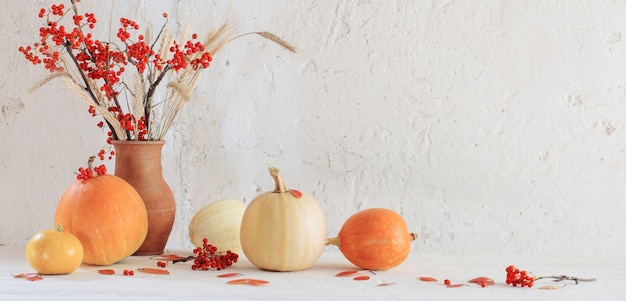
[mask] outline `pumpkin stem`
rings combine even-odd
[[[339,237],[335,237],[333,238],[329,238],[327,239],[325,244],[326,246],[333,245],[339,247],[340,245],[340,241]]]
[[[409,233],[409,234],[412,238],[412,240],[416,240],[418,236],[418,234],[414,232],[413,233]]]
[[[97,175],[93,166],[93,164],[95,160],[96,156],[90,156],[88,162],[88,170],[91,172],[92,176],[92,177],[96,177]]]
[[[284,193],[289,191],[286,186],[285,182],[280,174],[280,170],[278,168],[274,167],[269,167],[269,172],[273,179],[274,179],[275,185],[274,193]]]

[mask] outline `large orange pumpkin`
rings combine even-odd
[[[384,270],[392,268],[400,264],[407,258],[410,251],[410,244],[415,239],[417,234],[408,232],[407,225],[402,216],[392,210],[381,208],[374,208],[361,211],[353,215],[344,223],[337,237],[328,239],[327,244],[336,245],[347,259],[355,265],[363,269],[374,270]]]
[[[119,261],[133,254],[142,244],[147,234],[148,228],[147,210],[140,196],[132,186],[117,176],[105,174],[86,180],[77,180],[70,185],[61,197],[56,209],[54,223],[63,225],[65,231],[73,234],[81,241],[84,251],[83,262],[92,265],[109,265]]]

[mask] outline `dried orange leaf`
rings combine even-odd
[[[228,281],[227,284],[246,284],[256,286],[264,285],[269,283],[269,281],[257,279],[243,278],[241,279],[237,279]]]
[[[258,286],[269,284],[269,281],[256,279],[250,279],[248,283],[249,285]]]
[[[418,278],[420,281],[429,282],[437,282],[437,279],[432,277],[420,277]]]
[[[101,269],[97,271],[99,272],[98,273],[105,275],[114,275],[115,273],[116,272],[112,269]]]
[[[43,277],[40,275],[37,275],[33,276],[27,276],[26,279],[30,281],[34,281],[43,280]]]
[[[288,191],[293,195],[293,196],[297,198],[301,198],[302,196],[302,192],[301,192],[297,190],[292,189]]]
[[[370,278],[370,276],[364,275],[360,276],[357,276],[352,279],[359,281],[369,280]]]
[[[467,286],[464,284],[449,284],[451,285],[446,285],[447,288],[459,288],[457,287]]]
[[[152,257],[150,258],[153,260],[163,260],[170,261],[183,259],[188,258],[174,254],[165,254],[167,255],[163,255]]]
[[[475,284],[482,286],[483,287],[494,285],[496,283],[493,281],[486,281],[484,282],[479,282]]]
[[[22,274],[12,275],[16,278],[26,278],[39,275],[38,273],[20,273]]]
[[[335,277],[342,277],[351,276],[359,272],[356,270],[349,270],[347,271],[340,272],[335,275]]]
[[[239,276],[243,276],[243,274],[239,273],[229,273],[225,274],[221,274],[216,277],[223,278],[227,278]]]
[[[148,268],[139,268],[138,271],[151,274],[158,274],[165,275],[170,274],[168,270],[166,269]]]
[[[477,277],[467,281],[470,283],[476,283],[489,282],[493,282],[494,280],[492,278],[486,277]]]
[[[232,280],[225,282],[228,284],[246,284],[252,279],[242,278],[244,279],[238,279]]]
[[[561,289],[565,287],[567,285],[556,286],[558,285],[543,285],[545,286],[538,287],[538,289],[543,290],[550,290]]]

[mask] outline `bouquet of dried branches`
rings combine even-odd
[[[168,15],[163,13],[164,23],[154,37],[148,29],[141,34],[138,23],[122,17],[115,41],[96,40],[91,32],[98,21],[93,13],[80,13],[77,5],[80,0],[71,0],[71,7],[66,8],[64,4],[55,4],[48,9],[42,8],[38,15],[45,23],[40,29],[40,39],[31,45],[19,47],[19,51],[35,65],[42,65],[52,73],[38,84],[35,89],[55,78],[62,78],[89,106],[89,112],[94,116],[102,115],[103,119],[97,126],[109,128],[108,143],[112,140],[163,140],[182,107],[191,98],[191,94],[199,80],[200,72],[209,67],[214,55],[229,41],[248,34],[256,34],[271,41],[292,52],[297,52],[293,46],[269,32],[253,32],[233,37],[233,28],[227,23],[212,31],[201,41],[196,34],[183,33],[182,39],[176,39],[166,29]],[[165,94],[155,100],[156,89],[165,82]]]

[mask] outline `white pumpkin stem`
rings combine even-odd
[[[333,245],[339,247],[340,245],[340,241],[339,237],[335,237],[333,238],[329,238],[327,239],[325,244],[326,246]]]
[[[269,167],[269,170],[270,174],[274,180],[275,184],[275,188],[273,192],[276,193],[284,193],[289,191],[281,175],[280,176],[280,171],[278,168],[274,167]]]

